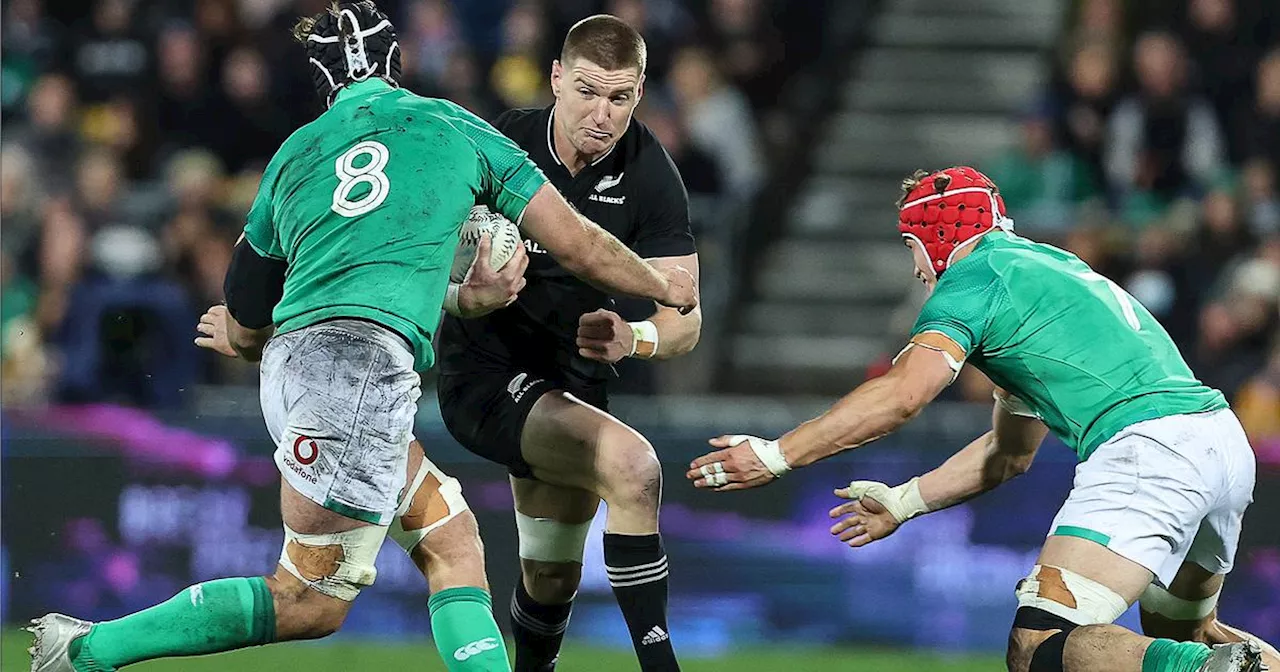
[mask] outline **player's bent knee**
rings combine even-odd
[[[388,534],[402,549],[411,554],[429,534],[470,510],[462,493],[461,484],[454,478],[446,475],[428,460],[424,458],[420,467],[406,490]],[[475,547],[480,550],[478,530],[473,536]]]
[[[308,588],[320,594],[347,602],[353,601],[364,586],[372,585],[376,577],[375,560],[388,528],[370,525],[361,526],[351,530],[329,534],[302,534],[285,525],[285,542],[279,562],[281,567]]]
[[[522,560],[522,570],[530,597],[541,604],[564,604],[574,599],[581,581],[582,569],[580,562],[544,562],[529,560]]]
[[[1047,565],[1036,565],[1028,576],[1020,581],[1016,590],[1019,606],[1011,633],[1007,655],[1007,667],[1014,672],[1061,672],[1066,641],[1071,632],[1079,626],[1114,622],[1127,608],[1128,604],[1124,598],[1104,585],[1063,568]]]
[[[1210,635],[1216,620],[1215,615],[1220,592],[1199,600],[1188,600],[1175,596],[1166,589],[1152,583],[1139,598],[1141,621],[1144,633],[1154,637],[1161,637],[1182,641],[1194,641],[1212,644]]]
[[[597,493],[612,506],[636,506],[656,509],[660,498],[662,478],[661,466],[651,444],[632,430],[626,429],[613,434],[618,437],[600,451],[607,455],[599,476],[602,481],[603,492]]]

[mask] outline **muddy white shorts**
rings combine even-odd
[[[383,526],[392,523],[406,482],[407,460],[420,390],[420,378],[414,369],[414,358],[407,343],[394,333],[370,322],[338,319],[274,336],[262,354],[260,399],[268,431],[276,443],[275,461],[287,484],[324,508],[355,519]]]
[[[1255,457],[1239,421],[1230,409],[1203,413],[1171,416],[1133,424],[1100,446],[1077,467],[1072,491],[1052,524],[1050,534],[1082,537],[1103,544],[1118,554],[1151,570],[1158,582],[1167,587],[1185,559],[1213,573],[1224,574],[1232,569],[1245,510],[1252,501],[1256,467]]]

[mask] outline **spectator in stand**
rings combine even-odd
[[[13,0],[5,6],[0,50],[3,54],[0,64],[0,107],[6,115],[21,115],[21,106],[30,88],[41,73],[55,66],[60,32],[58,27],[44,16],[41,0]]]
[[[215,155],[203,150],[186,150],[173,158],[167,170],[167,187],[172,206],[163,231],[163,242],[167,264],[191,291],[196,305],[213,305],[223,300],[223,282],[233,247],[242,227],[242,221],[218,205],[218,199],[223,170]]]
[[[647,78],[652,81],[660,81],[666,78],[676,46],[690,39],[691,18],[676,0],[610,0],[605,12],[620,18],[641,32],[648,46]]]
[[[185,23],[171,22],[163,28],[157,40],[158,64],[158,84],[155,91],[154,116],[157,133],[160,139],[159,151],[163,156],[186,147],[215,147],[219,140],[211,131],[216,127],[207,116],[214,107],[216,87],[210,85],[210,68],[207,64],[207,51],[203,39],[193,26]]]
[[[752,198],[763,181],[764,165],[758,130],[747,100],[741,92],[722,79],[709,53],[699,48],[687,47],[678,52],[673,62],[670,81],[675,98],[689,126],[691,139],[698,148],[714,158],[732,197],[743,200]]]
[[[1103,153],[1107,122],[1117,98],[1117,73],[1115,52],[1102,42],[1081,45],[1070,58],[1064,80],[1055,94],[1055,135],[1060,145],[1085,162],[1090,171],[1092,182],[1097,185],[1104,184]]]
[[[1135,47],[1134,61],[1139,91],[1121,102],[1110,118],[1104,163],[1110,186],[1122,200],[1122,208],[1134,207],[1134,197],[1150,196],[1162,203],[1194,193],[1208,185],[1224,167],[1224,148],[1221,131],[1211,106],[1187,91],[1185,58],[1181,44],[1172,34],[1156,32],[1141,35]]]
[[[1022,121],[1022,142],[995,159],[984,170],[999,185],[1006,205],[1026,222],[1026,229],[1031,232],[1060,232],[1070,227],[1076,220],[1078,206],[1097,195],[1098,191],[1088,166],[1075,155],[1055,147],[1051,119],[1048,109],[1037,107],[1025,112]]]
[[[1238,127],[1241,131],[1239,143],[1245,158],[1265,158],[1274,166],[1280,166],[1280,48],[1269,53],[1258,65],[1256,79],[1256,95],[1255,102],[1247,112],[1240,115]]]
[[[144,88],[153,61],[149,46],[141,35],[142,22],[135,14],[135,0],[97,0],[86,24],[80,27],[75,38],[68,43],[71,49],[68,60],[82,100],[90,105],[103,103],[122,92],[135,91]]]
[[[503,20],[503,32],[502,49],[490,72],[490,83],[505,109],[542,106],[549,101],[549,88],[546,84],[548,73],[547,64],[551,59],[543,57],[547,49],[547,25],[539,5],[531,0],[521,0],[512,7]]]
[[[1194,344],[1197,315],[1199,311],[1199,299],[1184,252],[1180,247],[1177,233],[1167,226],[1149,226],[1139,234],[1135,257],[1135,268],[1122,283],[1123,287],[1157,318],[1177,344],[1184,349]]]
[[[275,97],[269,94],[271,90],[268,70],[260,52],[251,47],[238,47],[229,54],[222,70],[222,86],[227,106],[220,114],[216,112],[206,117],[207,122],[218,125],[219,139],[216,150],[227,167],[235,173],[248,168],[260,171],[292,131],[288,118],[275,103]]]
[[[1211,291],[1215,282],[1232,263],[1241,259],[1255,244],[1255,240],[1242,220],[1239,203],[1231,189],[1224,185],[1210,192],[1203,200],[1201,206],[1201,217],[1193,242],[1191,263],[1192,267],[1192,286],[1202,292]]]
[[[1243,169],[1242,178],[1244,185],[1246,217],[1250,231],[1255,235],[1261,237],[1280,234],[1280,191],[1277,187],[1276,165],[1264,158],[1257,158],[1248,162]]]
[[[1197,89],[1202,92],[1213,108],[1220,124],[1226,124],[1235,118],[1242,92],[1251,91],[1253,76],[1252,66],[1256,57],[1256,47],[1247,40],[1241,40],[1241,28],[1235,0],[1189,0],[1187,26],[1183,32],[1189,54],[1196,67]],[[1232,143],[1231,156],[1236,161],[1243,159],[1242,148]]]
[[[49,193],[59,193],[69,188],[72,169],[82,145],[76,126],[76,95],[72,81],[63,75],[52,74],[41,77],[34,86],[27,100],[27,126],[16,131],[10,138],[25,148],[36,163],[35,170],[46,182],[41,186]]]
[[[402,71],[406,65],[410,65],[411,77],[406,79],[409,88],[429,96],[441,90],[452,57],[456,51],[464,48],[461,31],[448,0],[412,0],[407,7],[408,20],[399,36],[403,56]]]
[[[721,71],[727,80],[743,92],[756,109],[768,109],[774,106],[788,73],[779,67],[783,54],[782,39],[773,28],[766,8],[760,0],[711,0],[709,11],[711,41]]]

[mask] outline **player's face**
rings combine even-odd
[[[927,290],[931,292],[936,284],[937,278],[933,271],[930,263],[922,247],[915,241],[910,239],[906,239],[906,245],[911,250],[915,267],[914,276],[918,279],[926,286]]]
[[[578,58],[566,63],[554,61],[552,73],[552,87],[556,98],[555,113],[558,129],[579,154],[590,157],[600,155],[610,150],[626,130],[643,92],[643,75],[635,68],[616,70],[606,70],[586,59]]]

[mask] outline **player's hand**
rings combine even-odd
[[[772,482],[777,478],[761,461],[743,435],[725,435],[709,440],[710,445],[723,449],[703,455],[692,462],[686,476],[698,488],[712,489],[717,492],[756,488]],[[737,439],[737,443],[730,442]]]
[[[829,510],[829,516],[834,519],[844,518],[831,526],[830,533],[852,548],[857,548],[888,536],[898,529],[901,524],[883,504],[868,494]],[[852,499],[848,488],[841,488],[834,491],[837,496],[846,499]]]
[[[686,268],[677,265],[663,268],[657,270],[667,280],[667,293],[665,297],[657,302],[662,305],[677,308],[682,315],[690,312],[697,306],[699,299],[697,285],[693,276]]]
[[[499,271],[493,271],[488,264],[491,248],[491,235],[483,234],[477,246],[476,255],[458,292],[458,309],[468,318],[478,317],[508,306],[515,301],[526,283],[524,273],[530,261],[523,245],[517,245],[515,253]]]
[[[235,349],[230,344],[227,332],[227,309],[225,305],[213,305],[201,317],[196,329],[203,335],[195,339],[195,344],[200,347],[212,350],[227,357],[238,358],[239,356]]]
[[[628,356],[633,352],[634,342],[634,334],[629,324],[615,312],[602,309],[580,316],[576,340],[579,354],[585,358],[610,364],[615,363]]]

